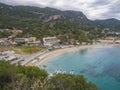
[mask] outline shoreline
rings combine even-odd
[[[38,66],[42,63],[47,60],[47,61],[56,56],[66,53],[74,51],[81,49],[83,49],[95,47],[102,46],[107,46],[105,45],[96,44],[94,45],[90,45],[76,46],[66,48],[58,49],[51,51],[48,52],[42,55],[36,60],[34,60],[28,63],[27,66]]]

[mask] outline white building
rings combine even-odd
[[[51,46],[59,44],[60,40],[55,37],[45,37],[44,39],[43,37],[43,42],[44,46]]]
[[[100,43],[105,44],[114,44],[114,40],[99,40]]]
[[[0,38],[0,46],[6,46],[10,45],[10,41],[8,40],[6,39],[8,38]]]
[[[116,40],[115,43],[116,44],[120,44],[120,40]]]
[[[16,38],[15,37],[14,42],[19,43],[24,43],[28,41],[28,38]]]

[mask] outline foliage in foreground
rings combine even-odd
[[[97,90],[97,89],[96,85],[90,82],[86,82],[88,81],[81,75],[77,75],[63,74],[55,74],[52,78],[48,78],[48,75],[46,71],[38,68],[39,67],[32,67],[18,66],[12,65],[8,62],[2,61],[0,61],[0,90]]]
[[[64,74],[58,74],[56,75],[50,79],[50,85],[51,89],[49,90],[97,90],[97,89],[96,85],[91,82],[87,82],[87,81],[86,77],[85,79],[83,75],[78,75]]]

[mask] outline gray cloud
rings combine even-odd
[[[106,5],[110,3],[110,0],[97,0],[92,4],[95,5]]]
[[[51,7],[63,10],[72,10],[81,11],[90,19],[99,19],[114,18],[120,19],[120,1],[118,0],[0,0],[0,2],[1,2],[13,5],[32,5],[41,7],[45,6],[44,7],[48,6],[46,7]]]

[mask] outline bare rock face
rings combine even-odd
[[[49,16],[48,21],[61,19],[61,15],[51,15],[53,16]]]

